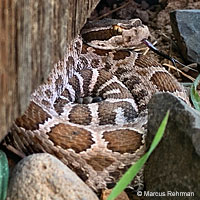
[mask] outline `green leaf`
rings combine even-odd
[[[163,136],[167,123],[169,116],[169,112],[168,110],[157,132],[149,149],[149,151],[144,154],[135,164],[131,166],[128,170],[122,177],[113,189],[107,200],[113,200],[129,185],[135,176],[140,170],[142,168],[149,157],[160,141]]]
[[[5,200],[7,195],[8,180],[9,174],[8,161],[6,155],[3,151],[0,150],[0,200]]]
[[[200,75],[198,75],[198,76],[194,82],[191,87],[190,92],[191,99],[196,110],[197,109],[199,112],[200,110],[200,97],[197,91],[197,87],[200,81]]]

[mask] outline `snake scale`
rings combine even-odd
[[[108,19],[86,24],[80,35],[75,38],[69,46],[63,60],[60,61],[55,65],[46,82],[42,85],[32,94],[29,106],[24,114],[15,121],[6,139],[6,143],[11,145],[26,155],[39,152],[47,152],[57,157],[75,172],[95,191],[112,186],[132,164],[138,160],[145,152],[145,140],[147,117],[147,104],[152,96],[157,92],[169,92],[174,94],[187,102],[189,101],[184,89],[170,73],[161,65],[147,56],[142,55],[134,51],[134,47],[141,43],[141,40],[149,37],[149,30],[139,19],[125,20],[110,20]],[[138,187],[142,185],[142,172],[134,180],[132,184]]]

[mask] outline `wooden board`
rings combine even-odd
[[[0,0],[0,142],[5,135],[6,135],[13,120],[18,116],[23,113],[27,106],[29,101],[30,95],[36,87],[44,81],[54,64],[62,58],[65,52],[68,42],[71,41],[80,30],[93,10],[96,6],[99,0],[45,0]]]

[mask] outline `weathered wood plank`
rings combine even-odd
[[[99,0],[32,0],[0,0],[0,141],[5,136],[12,121],[26,109],[31,93],[47,76],[54,63],[63,57],[68,41],[71,41],[80,30],[87,18],[95,7]]]

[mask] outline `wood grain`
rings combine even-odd
[[[65,52],[68,42],[71,41],[80,30],[86,21],[90,14],[97,4],[99,0],[75,0],[20,0],[16,1],[10,0],[0,0],[0,142],[6,134],[13,120],[24,112],[29,102],[30,95],[35,88],[45,80],[50,70],[57,61],[62,58]]]

